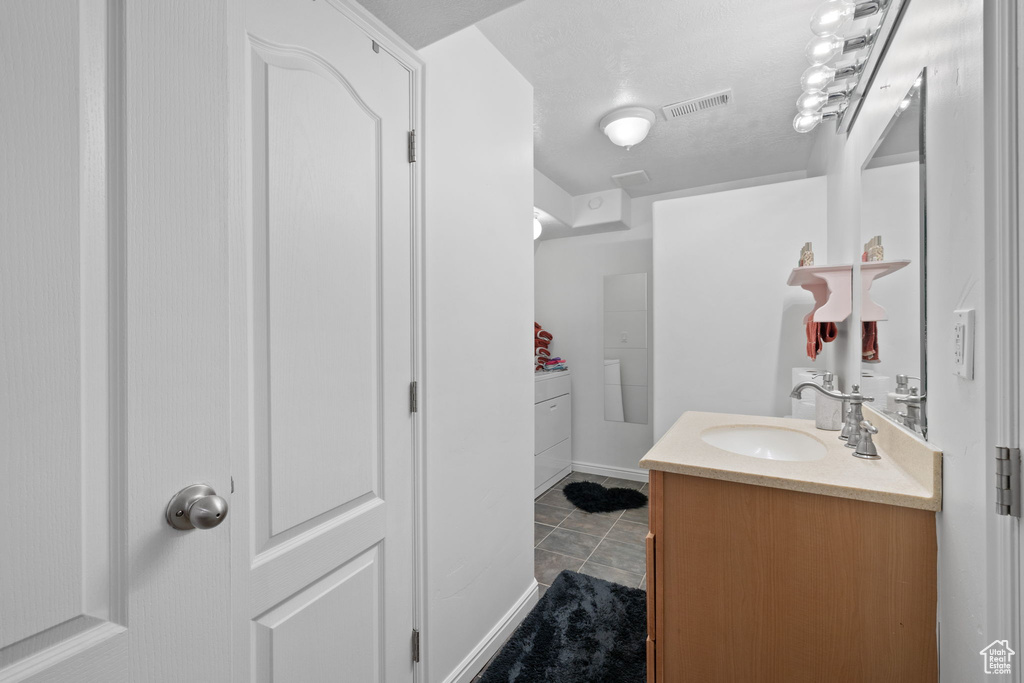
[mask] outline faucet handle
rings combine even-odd
[[[878,433],[878,429],[867,420],[860,421],[860,428],[859,437],[854,455],[864,459],[880,459],[872,439],[872,435]]]

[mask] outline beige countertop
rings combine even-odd
[[[868,460],[855,457],[844,441],[838,439],[839,432],[816,429],[812,420],[696,412],[686,412],[639,462],[642,468],[906,507],[936,511],[941,510],[941,451],[866,407],[865,415],[880,432],[874,437],[880,460]],[[781,428],[801,432],[824,444],[827,450],[823,459],[812,461],[789,461],[769,460],[732,453],[706,443],[700,436],[707,430],[727,426]]]

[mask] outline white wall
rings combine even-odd
[[[536,320],[555,337],[551,346],[552,354],[566,359],[572,372],[573,392],[573,467],[607,468],[606,474],[623,474],[620,470],[630,470],[637,474],[646,474],[636,466],[652,444],[651,425],[604,421],[604,275],[631,273],[651,273],[652,263],[651,241],[647,239],[627,241],[608,239],[611,233],[540,242],[536,253],[535,296]],[[647,334],[650,340],[650,321]]]
[[[532,88],[476,28],[466,29],[421,50],[426,66],[426,114],[423,155],[426,184],[425,292],[426,357],[423,402],[426,447],[426,521],[427,611],[424,638],[428,682],[469,679],[501,643],[501,633],[487,650],[486,636],[503,624],[512,628],[537,598],[533,573],[533,348],[533,247],[532,243],[533,145]]]
[[[654,205],[654,436],[659,439],[684,411],[693,410],[759,415],[789,414],[792,367],[827,366],[821,355],[815,363],[806,357],[806,338],[803,318],[813,307],[813,296],[801,288],[785,284],[805,241],[813,242],[816,254],[825,254],[826,179],[814,178],[659,202]]]
[[[551,240],[539,240],[535,250],[536,320],[554,333],[553,353],[567,358],[573,370],[574,393],[573,412],[573,467],[612,474],[617,470],[632,470],[645,478],[647,472],[636,467],[639,460],[653,444],[653,416],[646,426],[604,421],[603,400],[597,398],[603,384],[603,351],[600,347],[603,330],[602,281],[604,275],[632,272],[648,272],[653,280],[653,204],[663,200],[727,192],[747,187],[771,186],[805,178],[805,173],[785,173],[634,198],[631,202],[632,226],[629,230]],[[653,405],[654,363],[648,362],[649,405]],[[653,326],[653,314],[648,316]]]
[[[1007,636],[988,630],[986,609],[987,561],[986,530],[994,518],[988,499],[991,477],[987,469],[992,444],[987,444],[985,378],[988,371],[985,356],[985,251],[983,75],[983,3],[979,0],[933,0],[911,2],[847,142],[837,136],[829,166],[829,195],[837,200],[829,209],[829,231],[837,249],[853,252],[863,244],[858,205],[861,165],[921,69],[928,66],[926,105],[928,247],[929,409],[930,440],[943,449],[943,510],[937,516],[939,551],[940,678],[949,683],[984,679],[977,652],[992,640]],[[952,374],[953,309],[970,307],[977,310],[976,379],[969,382]]]

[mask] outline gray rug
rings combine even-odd
[[[646,592],[570,571],[563,571],[494,659],[481,678],[481,683],[646,683]]]

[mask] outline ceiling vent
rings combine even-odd
[[[612,175],[611,178],[619,187],[624,188],[637,186],[649,182],[649,177],[645,171],[639,170],[640,171],[629,172],[620,174]]]
[[[661,108],[667,121],[711,109],[726,106],[732,103],[733,97],[732,90],[728,89],[717,93],[669,105]]]

